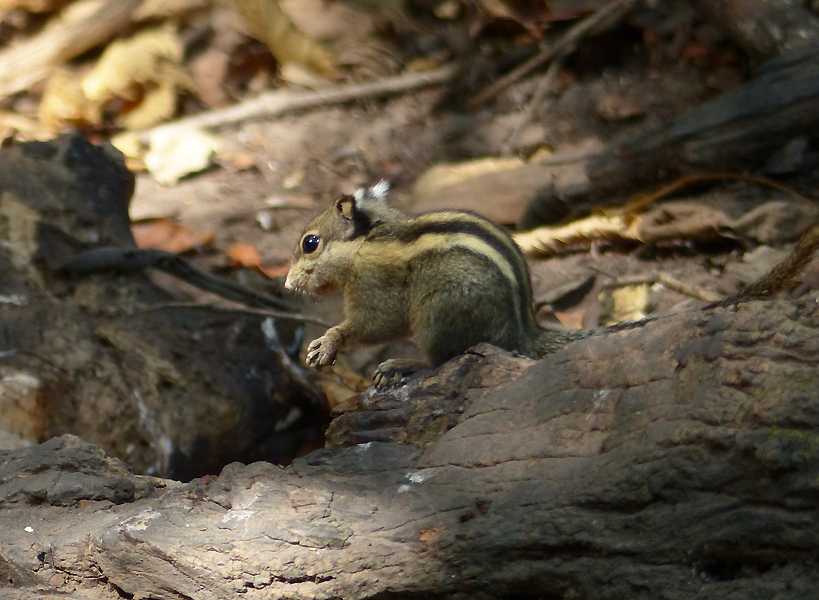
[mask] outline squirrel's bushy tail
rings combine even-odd
[[[704,308],[715,308],[728,306],[752,300],[761,300],[779,292],[792,290],[796,285],[805,268],[811,263],[819,246],[819,223],[816,223],[801,236],[794,249],[786,258],[772,268],[772,270],[760,279],[748,285],[737,293],[709,305]]]
[[[596,329],[583,330],[579,331],[556,331],[543,328],[539,328],[527,343],[527,347],[521,350],[522,354],[538,359],[558,351],[570,343],[582,339],[595,335]]]

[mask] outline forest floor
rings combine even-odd
[[[580,51],[567,61],[550,93],[532,110],[528,103],[544,73],[517,82],[484,107],[473,111],[448,101],[446,85],[382,100],[368,100],[306,111],[269,120],[256,120],[219,131],[223,157],[242,157],[252,168],[237,170],[229,164],[184,178],[172,186],[159,185],[147,172],[139,174],[131,211],[133,220],[167,217],[195,230],[215,232],[211,245],[188,256],[200,267],[225,271],[230,263],[226,252],[236,244],[255,247],[267,271],[283,278],[291,253],[307,221],[340,195],[384,179],[392,183],[390,202],[409,211],[418,210],[412,185],[433,166],[485,159],[498,160],[516,130],[511,154],[526,159],[541,151],[550,155],[603,147],[647,126],[659,124],[742,82],[748,68],[739,51],[709,24],[688,13],[677,29],[651,40],[634,22],[625,22],[612,31],[585,41]],[[596,275],[614,281],[662,273],[719,296],[733,292],[767,270],[785,251],[761,252],[744,263],[741,244],[728,242],[705,246],[682,238],[663,247],[593,246],[530,262],[536,301],[541,304],[555,300],[554,290],[569,291]],[[710,189],[677,194],[676,198],[757,203],[780,194],[742,182],[726,183]],[[526,205],[504,206],[500,191],[488,189],[465,207],[491,216],[506,215],[505,224],[515,227]],[[413,353],[409,343],[398,343],[391,347],[347,353],[341,362],[365,375],[384,357]],[[652,285],[644,302],[650,312],[665,312],[689,297],[660,285]],[[318,312],[331,321],[341,319],[341,302],[333,298],[307,304],[305,310]],[[581,315],[565,319],[588,327],[598,323]],[[609,206],[621,206],[630,196],[612,197]],[[448,205],[445,197],[432,202],[441,207]],[[321,330],[308,331],[314,338]]]

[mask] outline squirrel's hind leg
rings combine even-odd
[[[386,387],[399,384],[406,378],[419,371],[427,369],[429,365],[426,361],[413,359],[390,359],[381,363],[376,369],[373,375],[373,380],[376,387]]]

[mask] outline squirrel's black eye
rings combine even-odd
[[[319,236],[313,234],[309,234],[304,237],[302,241],[302,249],[305,254],[309,254],[315,252],[319,246],[320,240]]]

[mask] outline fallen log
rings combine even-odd
[[[39,468],[30,455],[45,452],[39,447],[0,454],[0,567],[15,597],[35,598],[60,591],[87,599],[128,598],[433,598],[722,599],[811,597],[817,588],[819,446],[818,305],[815,294],[796,301],[755,302],[735,307],[673,315],[633,330],[578,342],[537,363],[481,347],[445,365],[437,374],[385,392],[368,391],[340,410],[328,434],[329,445],[283,468],[264,463],[228,465],[220,475],[183,483],[150,479],[162,495],[154,496],[118,463],[72,459],[73,448],[92,456],[96,451],[74,438],[52,439],[50,451],[64,457]],[[46,490],[50,481],[61,481],[71,469],[83,473],[94,496],[57,494],[51,501]],[[102,478],[131,492],[105,495],[92,482]]]
[[[810,141],[819,130],[819,46],[812,45],[777,57],[761,65],[747,82],[658,126],[647,128],[612,144],[602,151],[580,156],[556,155],[535,165],[528,165],[521,169],[540,170],[542,179],[552,178],[555,183],[551,194],[545,187],[532,203],[526,226],[535,226],[534,215],[550,213],[544,208],[554,203],[555,196],[572,207],[572,216],[583,214],[600,205],[610,206],[626,202],[631,195],[690,174],[732,171],[737,172],[759,172],[787,176],[811,172],[816,166],[815,156],[810,150]],[[515,177],[515,171],[507,171],[506,177]]]

